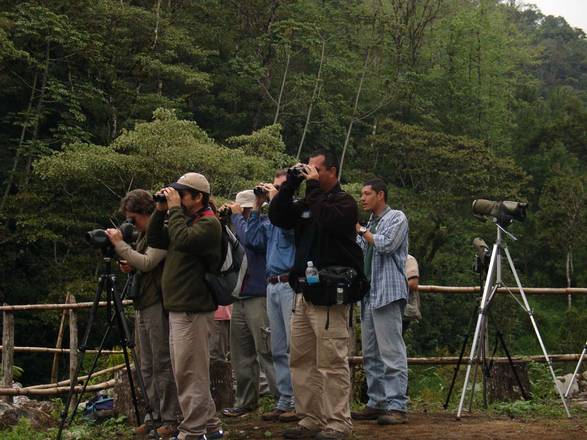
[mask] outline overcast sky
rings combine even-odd
[[[522,0],[523,3],[534,4],[541,10],[544,15],[563,16],[571,26],[580,28],[587,33],[587,0]]]

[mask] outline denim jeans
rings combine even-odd
[[[267,284],[267,311],[271,332],[271,345],[277,390],[279,394],[279,399],[275,408],[282,410],[289,411],[294,409],[294,401],[289,358],[291,322],[294,293],[288,283]]]
[[[402,317],[406,302],[402,299],[393,302],[377,309],[370,309],[362,305],[361,314],[362,345],[364,368],[367,380],[369,400],[367,406],[374,408],[407,412],[407,391],[408,375],[406,350],[402,334]]]

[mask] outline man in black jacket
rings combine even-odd
[[[295,310],[291,326],[291,368],[297,414],[302,418],[298,425],[284,432],[284,438],[315,438],[319,440],[350,438],[352,427],[349,403],[350,375],[347,357],[349,337],[348,324],[349,305],[337,304],[328,306],[316,305],[321,294],[321,283],[309,295],[304,276],[309,261],[318,269],[334,266],[350,267],[362,274],[362,252],[356,242],[357,205],[354,199],[342,190],[338,178],[338,162],[334,156],[322,150],[311,155],[307,165],[298,165],[299,174],[289,173],[288,178],[270,204],[269,217],[272,224],[285,229],[295,229],[296,252],[294,265],[289,278],[294,290],[304,295],[297,295]],[[294,195],[302,180],[306,180],[306,194],[302,200],[294,201]]]

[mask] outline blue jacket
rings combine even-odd
[[[266,296],[266,279],[265,275],[266,257],[265,249],[259,250],[247,245],[245,239],[247,228],[247,220],[240,214],[234,214],[230,217],[235,230],[235,234],[245,249],[248,265],[247,274],[243,285],[243,289],[241,293],[241,297],[262,297]]]
[[[271,224],[266,216],[261,216],[258,211],[253,211],[247,221],[247,229],[245,235],[245,245],[260,252],[266,251],[267,260],[265,273],[267,277],[277,275],[288,274],[292,267],[294,262],[295,252],[295,233],[293,229],[288,230],[280,228]]]

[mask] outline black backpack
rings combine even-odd
[[[221,266],[215,271],[205,273],[205,280],[212,293],[215,304],[225,306],[231,304],[238,299],[247,270],[248,266],[246,254],[244,248],[240,243],[238,239],[227,225],[223,224],[222,229],[221,252]]]

